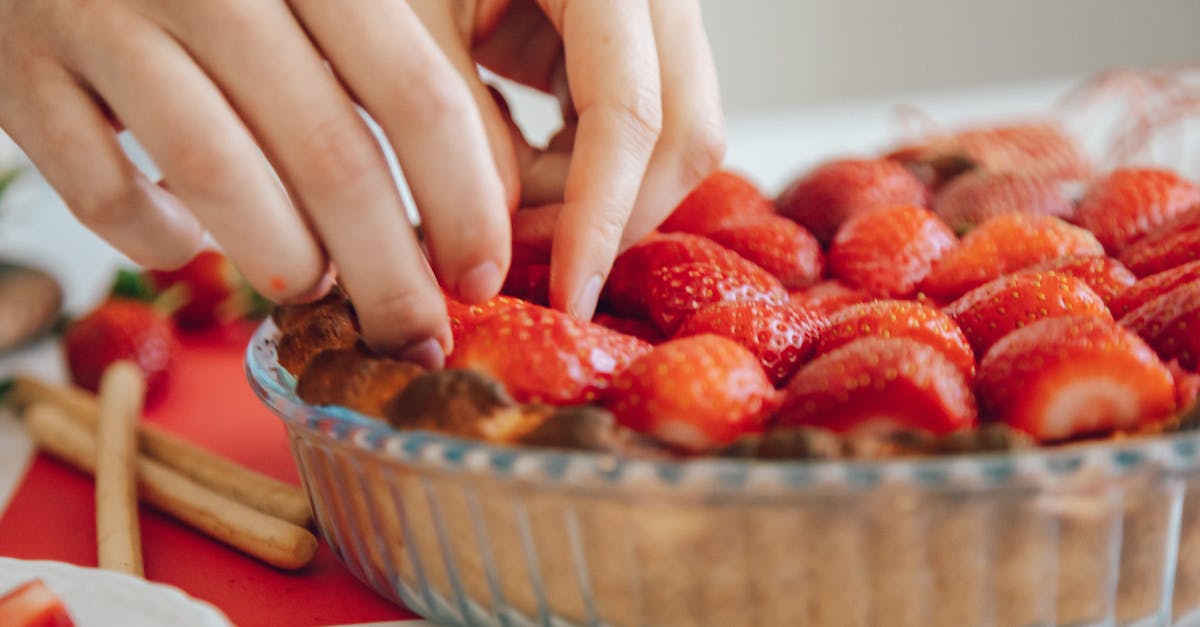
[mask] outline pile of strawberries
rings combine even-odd
[[[547,259],[520,253],[505,295],[479,306],[449,302],[456,347],[448,365],[482,371],[502,381],[519,401],[557,404],[596,403],[610,410],[620,423],[688,453],[711,452],[749,434],[796,426],[819,427],[843,434],[880,434],[905,429],[940,435],[1002,422],[1048,444],[1121,431],[1153,431],[1196,401],[1200,382],[1200,187],[1168,170],[1134,167],[1095,175],[1070,139],[1051,125],[1026,124],[953,133],[876,158],[831,160],[796,180],[773,202],[743,177],[724,171],[712,175],[686,198],[656,233],[620,255],[610,275],[595,322],[579,321],[545,307]],[[1078,199],[1065,194],[1071,186],[1084,190]]]

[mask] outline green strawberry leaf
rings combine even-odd
[[[7,170],[0,170],[0,197],[2,197],[7,188],[15,181],[24,170],[22,167],[19,167]]]
[[[109,296],[148,302],[154,301],[157,295],[157,291],[144,274],[138,271],[126,269],[120,269],[117,273],[109,292]]]

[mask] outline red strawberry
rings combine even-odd
[[[1073,213],[1073,205],[1063,192],[1058,181],[1034,176],[1023,172],[1009,171],[996,172],[984,169],[979,169],[958,176],[941,188],[933,197],[932,210],[956,232],[963,233],[993,216],[1005,213],[1034,213],[1066,218]]]
[[[1200,280],[1195,280],[1178,286],[1135,309],[1120,319],[1121,325],[1137,333],[1153,348],[1164,361],[1177,360],[1182,367],[1195,371],[1200,370]]]
[[[901,429],[918,429],[940,435],[975,425],[976,409],[969,386],[961,370],[940,351],[917,340],[902,338],[865,337],[853,341],[815,359],[799,371],[787,385],[785,399],[772,427],[811,426],[825,428],[841,433],[871,433]]]
[[[244,317],[254,312],[261,300],[229,260],[222,253],[212,250],[203,250],[180,269],[169,271],[148,270],[146,274],[158,293],[174,288],[179,290],[182,303],[171,315],[182,329],[199,329],[214,326]]]
[[[1052,216],[1014,213],[995,216],[969,232],[961,241],[959,246],[945,254],[934,267],[919,289],[934,297],[947,301],[953,300],[970,290],[998,277],[1041,263],[1067,256],[1104,254],[1103,248],[1093,235],[1082,229],[1068,224]]]
[[[648,316],[646,281],[649,274],[656,270],[685,263],[700,262],[709,263],[725,268],[734,268],[743,272],[767,275],[766,271],[706,237],[684,233],[653,234],[616,258],[602,294],[603,302],[612,313],[623,317],[643,318]]]
[[[1117,295],[1136,282],[1136,277],[1120,262],[1110,257],[1082,255],[1061,258],[1033,266],[1029,270],[1035,272],[1054,271],[1073,276],[1082,280],[1110,306]]]
[[[174,327],[171,321],[147,304],[139,301],[113,298],[103,302],[93,311],[72,323],[64,333],[63,341],[67,362],[74,382],[85,389],[98,393],[100,380],[105,370],[116,361],[127,360],[137,365],[147,380],[147,400],[156,398],[167,383],[179,349]]]
[[[975,357],[965,336],[953,319],[944,312],[914,301],[881,300],[872,302],[850,305],[830,315],[828,323],[818,337],[815,355],[825,354],[862,337],[906,338],[916,340],[939,350],[969,379],[975,372]]]
[[[699,335],[667,341],[636,360],[612,382],[605,405],[622,425],[642,433],[648,434],[683,450],[701,452],[728,444],[744,435],[761,431],[767,417],[777,404],[778,394],[764,373],[757,358],[746,349],[732,340],[714,335]]]
[[[1196,205],[1192,209],[1178,215],[1128,246],[1121,252],[1120,259],[1138,276],[1147,276],[1158,273],[1200,258],[1200,205]]]
[[[904,167],[896,162],[880,159],[844,159],[827,162],[792,182],[775,201],[780,213],[804,226],[823,244],[831,241],[840,225],[853,216],[881,207],[907,204],[923,206],[928,203],[928,194],[924,184]]]
[[[1043,122],[1029,122],[981,128],[971,128],[930,139],[920,144],[895,151],[888,156],[920,171],[929,170],[935,186],[964,171],[978,169],[995,172],[1012,171],[1054,180],[1084,180],[1089,176],[1090,167],[1076,143],[1057,125]]]
[[[73,627],[74,624],[62,600],[38,578],[20,585],[0,598],[0,625],[7,627]]]
[[[453,339],[456,344],[466,335],[470,333],[481,322],[495,315],[513,310],[533,308],[534,304],[511,296],[499,295],[483,303],[477,304],[465,304],[447,296],[445,300]]]
[[[688,263],[659,269],[652,272],[647,281],[647,299],[651,321],[666,334],[673,335],[676,329],[687,317],[706,304],[725,301],[763,301],[781,304],[787,302],[787,293],[778,280],[761,270],[756,273],[749,273],[705,263]]]
[[[957,238],[943,222],[927,210],[912,205],[898,205],[851,217],[842,225],[834,239],[828,254],[830,274],[849,284],[873,294],[888,297],[904,297],[912,294],[920,282],[929,274],[931,267],[959,242]]]
[[[1091,231],[1110,253],[1115,255],[1133,242],[1200,201],[1200,187],[1169,170],[1142,168],[1117,169],[1090,187],[1076,209],[1073,222]]]
[[[676,332],[676,337],[706,334],[715,334],[734,340],[755,354],[773,383],[777,385],[786,380],[811,355],[818,330],[823,323],[823,319],[814,313],[789,305],[749,301],[731,301],[705,305],[690,316]]]
[[[659,228],[664,232],[679,231],[703,235],[755,215],[770,215],[774,212],[772,203],[753,183],[736,173],[722,170],[710,175],[688,194]]]
[[[802,307],[824,315],[828,315],[852,304],[873,301],[875,297],[861,290],[850,287],[837,280],[822,281],[806,289],[789,293],[789,300],[795,306]]]
[[[1200,373],[1191,372],[1180,366],[1178,360],[1171,360],[1167,365],[1175,381],[1176,399],[1177,409],[1181,411],[1190,408],[1200,400]]]
[[[658,328],[646,320],[631,318],[622,318],[601,313],[594,317],[593,322],[620,333],[638,338],[651,344],[657,344],[667,339]]]
[[[969,292],[944,309],[958,323],[980,360],[996,342],[1014,330],[1044,318],[1081,315],[1094,315],[1110,320],[1111,316],[1102,299],[1091,290],[1084,281],[1073,276],[1054,272],[1023,272],[1001,277]]]
[[[500,293],[543,306],[549,306],[550,264],[532,263],[530,264],[513,265],[510,269]]]
[[[810,285],[820,279],[823,268],[823,255],[819,243],[809,232],[791,220],[772,214],[747,218],[735,224],[718,229],[708,234],[711,239],[763,268],[779,279],[786,288],[792,289]]]
[[[1146,303],[1187,283],[1200,279],[1200,259],[1141,279],[1132,285],[1118,293],[1111,303],[1110,308],[1114,318],[1118,320]]]
[[[517,401],[564,405],[595,401],[599,392],[607,388],[613,377],[651,347],[645,342],[610,330],[593,323],[578,320],[565,313],[540,307],[528,306],[499,313],[479,322],[472,331],[464,336],[448,359],[447,367],[476,370],[501,381]]]
[[[1077,436],[1097,434],[1153,423],[1169,416],[1175,408],[1175,390],[1171,374],[1150,348],[1135,334],[1104,318],[1086,315],[1042,319],[1011,333],[999,341],[981,361],[976,386],[981,408],[986,417],[1025,431],[1042,441],[1059,441]]]

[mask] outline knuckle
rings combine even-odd
[[[85,188],[63,192],[64,198],[81,222],[93,228],[101,230],[128,224],[137,220],[140,191],[132,173],[94,182]]]
[[[626,97],[618,99],[613,105],[619,118],[630,134],[632,139],[638,146],[651,149],[656,145],[663,129],[663,110],[661,100],[657,91],[652,89],[636,89],[629,92]]]
[[[473,101],[464,81],[453,70],[444,63],[432,60],[414,67],[407,73],[402,87],[403,97],[419,121],[424,124],[437,124],[444,121],[454,121],[470,114]]]
[[[357,120],[332,119],[317,123],[306,133],[300,144],[299,162],[300,176],[316,185],[324,187],[334,187],[353,184],[375,173],[383,171],[385,164],[377,146],[368,132],[358,124]]]

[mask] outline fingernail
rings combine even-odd
[[[445,359],[445,354],[440,343],[435,338],[428,338],[405,349],[400,356],[401,360],[412,362],[431,370],[439,369],[443,367]]]
[[[459,298],[468,303],[477,303],[486,301],[496,294],[500,288],[501,278],[497,264],[492,261],[486,261],[467,271],[459,278],[456,291]]]
[[[332,288],[335,280],[332,272],[327,271],[311,288],[302,294],[290,300],[291,303],[305,303],[317,301],[327,295]]]
[[[578,319],[587,320],[591,319],[597,305],[602,285],[602,280],[601,275],[597,274],[590,277],[582,288],[577,294],[573,302],[570,313]]]

